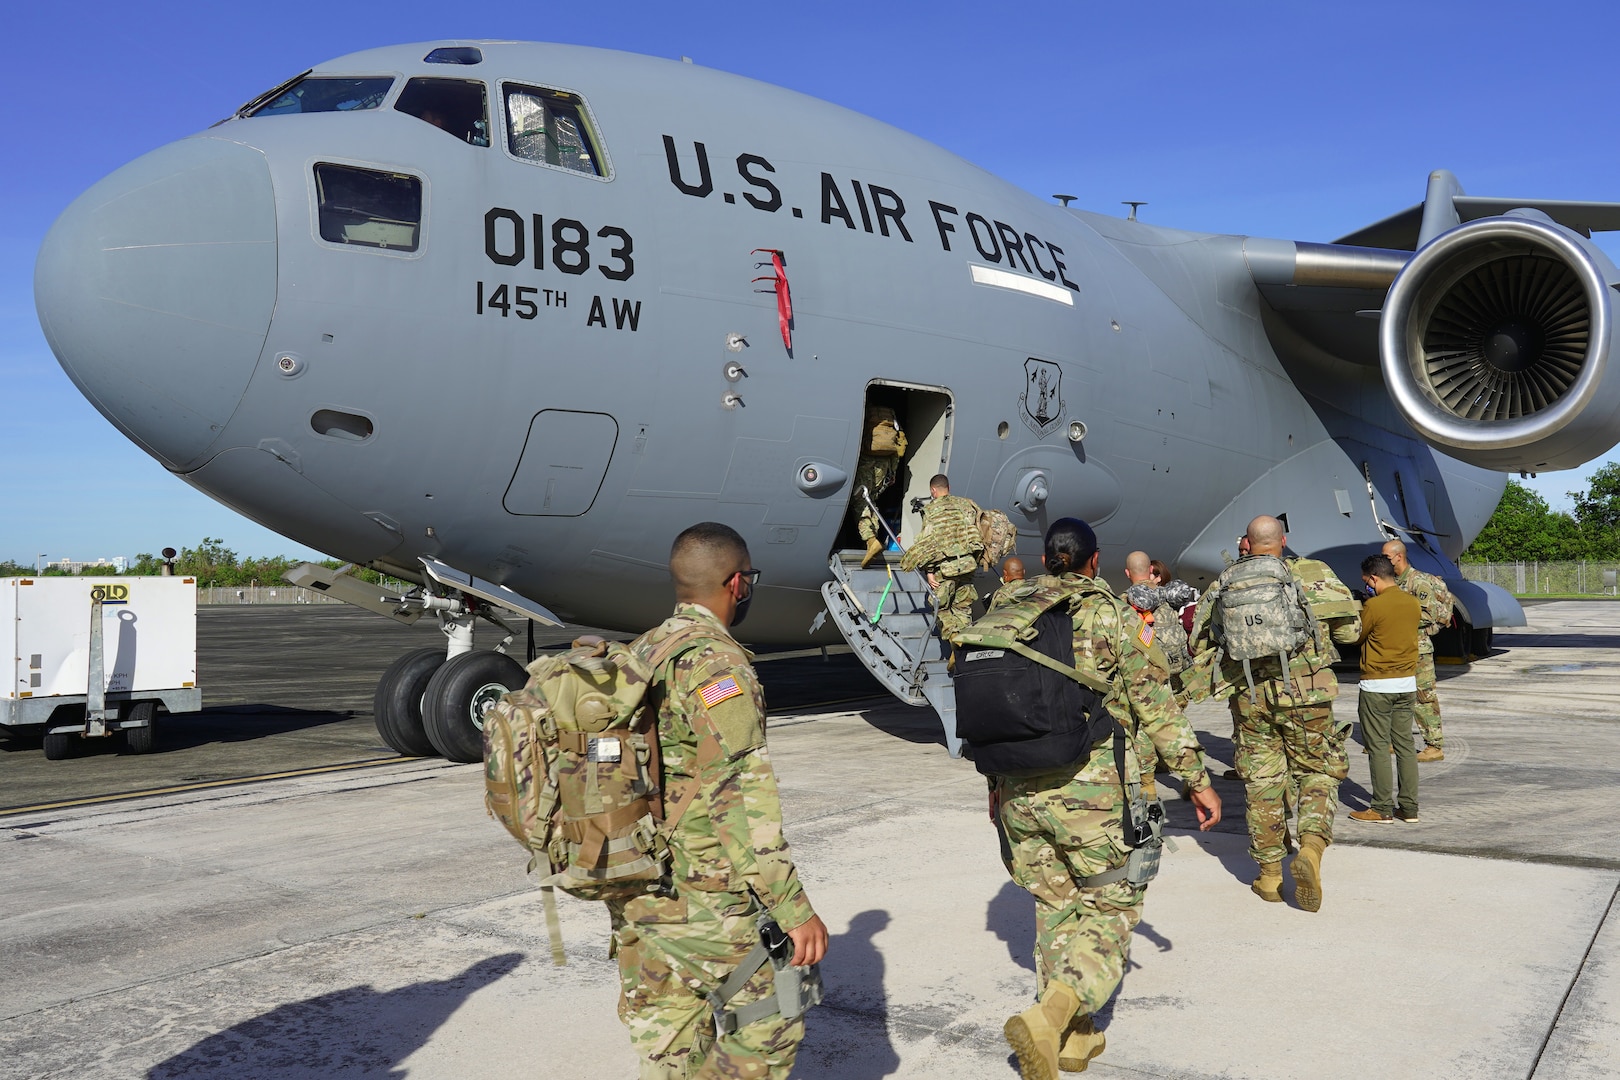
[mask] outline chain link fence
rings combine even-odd
[[[1496,584],[1517,596],[1616,596],[1620,589],[1620,562],[1583,561],[1549,562],[1536,561],[1461,563],[1464,579]]]

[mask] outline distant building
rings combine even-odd
[[[62,559],[45,563],[45,569],[55,568],[67,573],[76,575],[89,570],[93,572],[99,570],[120,574],[126,571],[128,563],[127,557],[120,555],[111,559],[101,558],[94,561],[78,561],[70,559]]]

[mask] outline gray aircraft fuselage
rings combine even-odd
[[[322,64],[312,75],[391,79],[376,108],[237,117],[141,158],[101,182],[64,213],[41,252],[36,288],[42,325],[69,377],[114,424],[188,483],[283,535],[343,559],[419,577],[421,554],[510,587],[577,622],[638,630],[663,618],[672,600],[665,564],[672,536],[697,520],[723,520],[743,533],[764,576],[746,635],[758,642],[827,641],[834,630],[809,631],[848,510],[871,387],[912,402],[909,497],[944,470],[959,494],[1010,513],[1028,556],[1051,520],[1073,514],[1097,526],[1107,571],[1140,546],[1197,583],[1213,576],[1253,515],[1286,514],[1292,548],[1325,558],[1354,584],[1357,561],[1385,538],[1378,518],[1431,543],[1413,562],[1443,574],[1493,512],[1506,478],[1432,450],[1397,413],[1365,348],[1377,333],[1377,304],[1338,356],[1293,331],[1261,290],[1243,237],[1191,234],[1064,208],[1029,194],[929,143],[830,103],[694,65],[581,47],[479,42],[480,64],[424,63],[433,44],[376,49]],[[503,95],[512,84],[568,92],[595,131],[588,172],[514,154]],[[318,165],[382,172],[421,192],[416,230],[375,222],[323,239]],[[394,107],[412,77],[479,81],[488,99],[487,146]],[[788,348],[771,252],[779,252],[791,302]]]

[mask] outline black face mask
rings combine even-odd
[[[752,587],[747,597],[737,601],[729,627],[736,627],[744,622],[753,598]]]

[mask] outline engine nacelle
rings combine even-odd
[[[1391,285],[1380,321],[1380,356],[1385,383],[1400,412],[1423,439],[1442,452],[1481,467],[1504,471],[1573,468],[1603,454],[1620,441],[1620,359],[1615,346],[1611,287],[1620,277],[1613,263],[1586,240],[1535,210],[1519,210],[1463,225],[1439,236],[1412,257]]]

